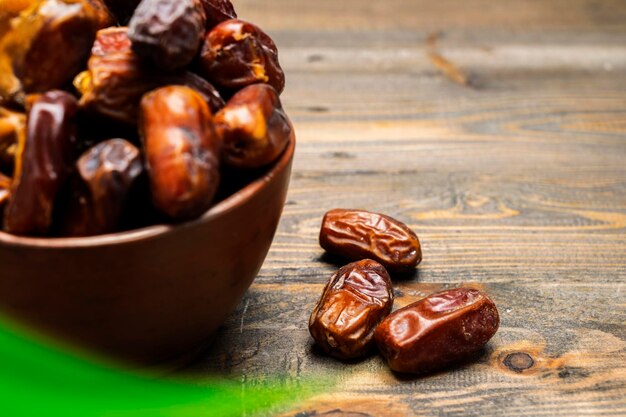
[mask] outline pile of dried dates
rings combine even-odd
[[[91,236],[158,223],[197,219],[219,200],[259,175],[284,152],[292,135],[292,126],[278,98],[286,83],[274,41],[256,25],[238,19],[230,0],[22,0],[8,3],[0,21],[0,229],[13,234],[35,236]]]
[[[494,302],[482,291],[470,288],[455,288],[432,294],[421,300],[391,313],[394,300],[392,281],[389,273],[407,273],[416,267],[422,259],[420,242],[416,234],[404,224],[388,216],[361,210],[334,209],[325,214],[319,237],[320,245],[328,252],[354,262],[342,267],[331,277],[310,317],[309,330],[317,345],[328,354],[343,360],[357,359],[367,355],[375,344],[393,372],[418,374],[431,372],[466,360],[476,353],[493,337],[499,326],[499,314]]]

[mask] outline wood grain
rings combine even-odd
[[[332,375],[338,384],[330,391],[278,414],[285,416],[626,416],[626,2],[620,1],[575,0],[494,2],[486,0],[459,1],[393,0],[382,2],[277,0],[270,2],[238,0],[239,16],[259,23],[276,39],[289,81],[282,99],[297,128],[298,146],[290,191],[279,230],[264,266],[243,302],[218,334],[213,347],[188,370],[202,375],[216,373],[249,383],[275,374],[288,384]],[[424,260],[414,275],[396,281],[396,309],[437,290],[465,283],[480,286],[493,295],[502,315],[502,329],[474,361],[456,369],[420,378],[409,378],[392,374],[377,355],[352,365],[324,357],[313,346],[307,328],[308,316],[327,279],[338,266],[316,243],[323,212],[335,207],[360,208],[387,213],[409,224],[421,237]],[[467,83],[456,81],[431,59],[434,50],[466,77]]]

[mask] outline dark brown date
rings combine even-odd
[[[206,26],[209,30],[223,21],[238,18],[233,5],[230,0],[202,0],[206,16]]]
[[[62,87],[78,73],[86,60],[97,29],[102,22],[102,15],[85,0],[38,0],[12,20],[10,29],[0,41],[0,97],[23,104],[27,93],[43,92]]]
[[[142,96],[146,93],[156,88],[167,85],[186,85],[201,94],[213,112],[218,110],[225,104],[220,95],[212,85],[200,77],[190,72],[183,72],[172,74],[165,74],[151,70],[142,65],[140,58],[131,50],[131,42],[127,35],[127,28],[121,27],[103,29],[98,32],[96,38],[88,64],[88,70],[78,75],[74,81],[74,85],[82,95],[80,102],[81,107],[90,112],[99,114],[127,124],[136,124],[139,106]]]
[[[341,359],[352,359],[361,357],[368,353],[373,344],[374,331],[378,325],[391,311],[394,298],[390,277],[383,266],[373,260],[363,260],[346,265],[341,268],[334,274],[326,285],[322,295],[310,317],[309,324],[309,330],[312,336],[319,346],[328,354]]]
[[[258,168],[266,165],[277,159],[286,147],[289,142],[292,132],[292,125],[283,109],[277,93],[272,87],[266,84],[254,84],[241,90],[230,99],[227,104],[216,116],[216,122],[224,141],[223,152],[223,159],[224,163],[235,168],[246,169]]]
[[[488,342],[496,332],[499,326],[499,315],[495,304],[485,293],[475,289],[457,288],[436,293],[391,314],[379,325],[375,332],[375,339],[381,354],[387,361],[391,369],[397,372],[418,374],[435,371],[469,358]]]
[[[391,272],[410,272],[422,259],[420,242],[416,234],[404,224],[388,216],[363,210],[334,209],[326,213],[323,219],[319,237],[319,243],[327,252],[352,260],[367,258],[373,259],[381,263]]]
[[[233,91],[255,83],[269,83],[279,94],[284,90],[285,78],[278,60],[278,51],[273,41],[268,35],[255,25],[241,20],[234,19],[225,21],[217,25],[207,34],[201,53],[200,65],[204,76],[218,88]]]
[[[219,183],[219,153],[220,139],[216,132],[210,110],[201,96],[190,88],[178,86],[169,86],[154,91],[144,96],[141,102],[140,129],[143,141],[154,206],[160,211],[176,221],[200,216],[210,207]]]
[[[19,141],[19,137],[25,135],[26,115],[23,113],[12,111],[3,107],[0,107],[0,172],[8,173],[12,172],[13,168],[16,148]]]
[[[150,60],[159,67],[165,70],[171,71],[182,68],[189,64],[196,55],[204,36],[206,17],[204,8],[201,0],[142,0],[136,9],[129,23],[128,35],[132,42],[133,50],[140,56]]]
[[[84,153],[78,160],[76,164],[76,175],[74,180],[69,202],[65,210],[60,233],[65,236],[90,236],[113,232],[119,229],[123,212],[127,204],[129,194],[143,171],[143,165],[139,149],[129,142],[122,139],[110,139],[94,146]]]
[[[27,122],[27,134],[18,145],[11,196],[4,212],[4,227],[9,233],[24,235],[45,235],[51,226],[53,206],[56,196],[70,172],[73,165],[73,151],[75,147],[75,130],[74,119],[78,109],[76,99],[66,92],[52,91],[36,97],[31,104]]]

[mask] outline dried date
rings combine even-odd
[[[53,207],[56,196],[70,172],[73,164],[75,144],[75,128],[74,119],[78,109],[76,99],[64,91],[51,91],[36,97],[31,103],[27,123],[27,132],[18,145],[14,175],[10,198],[4,213],[4,227],[10,233],[24,235],[45,235],[51,227]]]
[[[436,293],[391,314],[379,325],[375,332],[375,340],[382,355],[387,361],[391,369],[397,372],[418,374],[434,371],[469,358],[488,342],[496,332],[499,326],[499,314],[493,301],[482,291],[466,288],[457,288]]]
[[[238,18],[233,5],[230,0],[202,0],[206,16],[206,26],[209,30],[223,21]]]
[[[119,229],[124,210],[127,206],[129,195],[143,171],[143,163],[139,149],[129,142],[122,139],[110,139],[94,146],[84,153],[78,160],[76,164],[76,174],[74,179],[69,201],[63,211],[64,215],[60,233],[65,236],[87,236],[103,234],[113,232]]]
[[[378,325],[390,312],[393,305],[394,297],[390,277],[383,266],[373,260],[364,260],[346,265],[341,268],[334,274],[326,285],[321,298],[312,312],[309,322],[309,329],[312,336],[317,343],[326,353],[341,359],[351,359],[361,357],[368,353],[373,344],[374,331]]]
[[[154,207],[174,220],[183,220],[200,216],[210,207],[219,183],[219,153],[220,139],[215,129],[211,112],[202,97],[190,88],[178,86],[169,86],[154,91],[143,97],[141,104],[140,129],[144,145],[148,173]]]
[[[201,0],[142,0],[136,9],[129,23],[128,35],[132,42],[133,49],[139,56],[149,59],[160,68],[171,71],[185,67],[193,60],[199,48],[205,32],[206,14]]]
[[[334,209],[325,214],[320,231],[319,240],[320,245],[328,252],[353,260],[368,258],[373,259],[381,263],[391,272],[410,272],[422,259],[420,242],[416,234],[406,225],[388,216],[363,210]]]
[[[6,100],[23,104],[27,93],[43,92],[62,87],[78,73],[86,60],[96,31],[102,23],[102,15],[85,0],[38,0],[11,21],[11,28],[0,41],[0,71],[3,75],[0,79],[0,96]],[[55,51],[64,51],[56,54]]]
[[[224,141],[223,152],[223,159],[225,164],[236,168],[247,169],[259,168],[272,162],[278,158],[289,142],[292,132],[292,125],[283,109],[277,93],[272,87],[266,84],[254,84],[241,90],[230,99],[227,104],[216,116],[216,122]]]
[[[81,73],[74,81],[74,85],[82,95],[80,102],[81,107],[90,112],[99,114],[127,124],[136,124],[139,106],[142,96],[153,89],[167,85],[184,85],[194,89],[201,94],[213,112],[218,110],[225,104],[220,95],[212,85],[200,77],[190,72],[183,72],[172,74],[165,74],[149,69],[142,65],[141,60],[131,49],[131,42],[127,35],[127,28],[118,27],[105,29],[98,32],[96,38],[88,64],[88,70]]]
[[[240,89],[248,85],[259,83],[269,83],[279,94],[284,90],[285,80],[283,71],[278,60],[278,51],[274,42],[268,35],[255,25],[241,20],[234,19],[222,22],[213,28],[207,35],[201,52],[200,63],[203,75],[218,88],[231,91]]]

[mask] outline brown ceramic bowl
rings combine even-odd
[[[179,225],[157,225],[133,231],[95,237],[50,239],[18,237],[0,232],[0,312],[40,331],[106,356],[142,365],[155,365],[174,362],[205,346],[210,336],[235,308],[256,276],[267,254],[279,221],[286,197],[295,145],[293,136],[288,148],[267,173],[219,203],[198,220]]]

